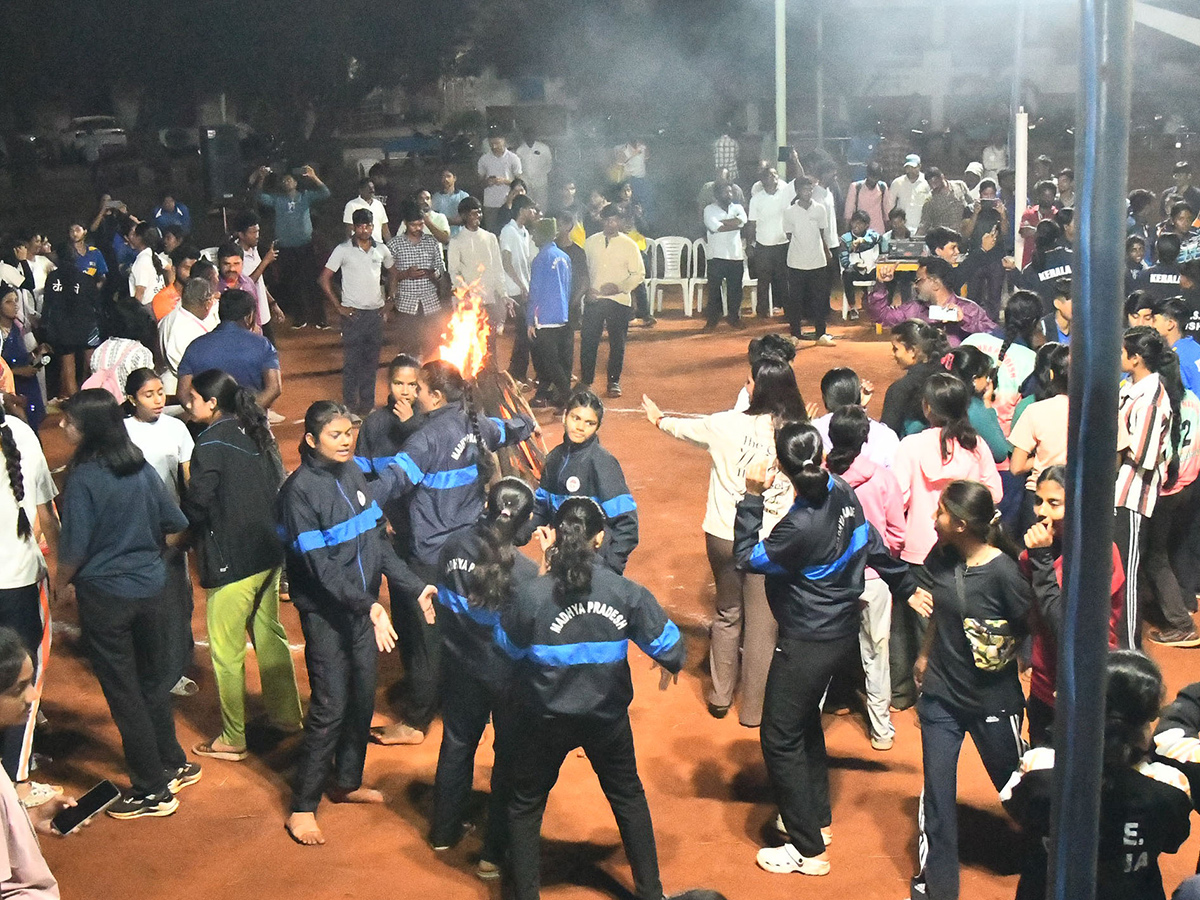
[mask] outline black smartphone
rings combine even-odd
[[[780,146],[778,149],[778,154],[777,161],[785,163],[789,161],[790,159],[791,148],[787,146]]]
[[[110,780],[103,780],[78,799],[76,806],[65,808],[52,819],[52,827],[61,835],[69,834],[94,816],[105,810],[120,797],[120,791]]]

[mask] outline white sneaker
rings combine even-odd
[[[879,751],[887,751],[893,748],[894,740],[894,735],[880,736],[872,735],[870,739],[870,743],[873,749]]]
[[[835,346],[835,341],[832,335],[827,333],[821,335],[816,341],[816,346]]]
[[[780,812],[777,816],[774,824],[776,830],[781,837],[786,841],[790,840],[790,837],[785,826]],[[831,827],[822,827],[820,830],[824,846],[829,847],[832,842],[832,836]]]
[[[782,874],[797,873],[814,876],[823,876],[829,874],[830,866],[828,860],[802,857],[792,844],[788,843],[778,847],[761,848],[757,853],[756,860],[759,867],[771,873]]]
[[[267,410],[267,416],[269,424],[275,425],[280,424],[286,421],[286,417],[272,410]]]

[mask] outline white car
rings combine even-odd
[[[128,146],[128,136],[124,129],[120,128],[112,116],[86,116],[72,119],[68,125],[60,134],[60,148],[64,159],[76,159],[88,162],[93,162],[119,148],[123,149]]]

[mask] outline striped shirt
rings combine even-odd
[[[1165,477],[1169,452],[1172,409],[1166,390],[1157,374],[1151,373],[1136,383],[1128,380],[1121,388],[1119,398],[1118,450],[1120,454],[1115,503],[1116,507],[1127,509],[1148,517],[1153,514],[1162,481]]]
[[[446,271],[441,245],[432,235],[422,234],[421,239],[414,243],[403,233],[392,238],[387,245],[394,259],[397,273],[412,267],[433,270],[439,277]],[[415,315],[419,312],[429,316],[440,310],[437,283],[426,278],[400,280],[398,284],[395,305],[398,312]]]

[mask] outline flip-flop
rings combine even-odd
[[[370,729],[369,738],[373,743],[385,746],[417,745],[423,742],[426,734],[407,725],[408,730],[401,739],[387,739],[387,732],[393,726],[375,726]]]
[[[248,756],[248,750],[244,749],[240,750],[217,750],[213,749],[213,740],[207,740],[193,746],[193,753],[204,757],[227,761],[244,761]]]

